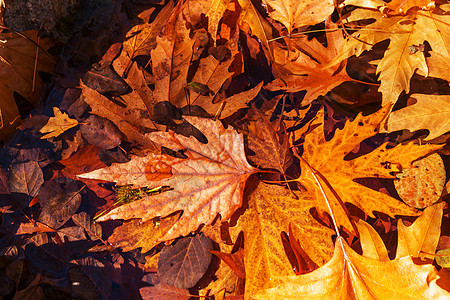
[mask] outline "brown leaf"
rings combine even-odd
[[[14,130],[21,120],[18,108],[15,101],[14,94],[16,92],[22,96],[28,103],[34,106],[39,98],[43,82],[40,76],[35,72],[39,71],[52,73],[55,61],[48,53],[44,53],[41,49],[37,50],[36,42],[38,31],[28,31],[21,34],[29,38],[28,39],[15,33],[0,33],[0,135],[0,140],[4,142],[14,131]],[[40,46],[47,50],[52,44],[49,39],[40,39]],[[38,57],[36,62],[36,55],[38,52]]]
[[[212,240],[203,235],[197,235],[193,237],[185,237],[178,240],[173,244],[168,246],[165,246],[161,252],[158,263],[158,271],[162,282],[180,288],[188,289],[194,286],[207,270],[210,263],[212,255],[210,251],[213,246]]]
[[[203,144],[192,137],[188,138],[171,132],[158,132],[147,134],[146,137],[174,151],[185,151],[186,159],[177,158],[167,155],[157,155],[150,153],[145,157],[133,156],[130,162],[122,164],[114,164],[110,167],[94,171],[80,176],[84,178],[99,179],[115,182],[119,185],[133,184],[137,187],[148,187],[169,186],[173,189],[155,196],[150,196],[115,209],[98,219],[100,220],[141,218],[143,222],[158,216],[166,216],[176,211],[185,211],[179,221],[163,236],[162,240],[169,240],[196,230],[200,224],[210,224],[219,212],[223,220],[228,219],[235,210],[241,206],[243,191],[246,179],[257,170],[247,163],[243,149],[244,145],[242,136],[236,133],[232,128],[224,129],[220,122],[192,117],[185,118],[204,134],[208,140],[208,144]]]
[[[162,282],[154,286],[148,287],[144,287],[139,290],[143,300],[188,300],[192,297],[186,289],[180,289],[166,284]]]

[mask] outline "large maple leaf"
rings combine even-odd
[[[349,37],[346,44],[330,65],[335,64],[353,55],[359,56],[366,50],[370,50],[375,44],[385,40],[390,40],[389,46],[377,67],[377,73],[381,82],[379,90],[383,95],[383,106],[388,103],[395,103],[398,97],[402,91],[409,92],[410,86],[410,79],[416,71],[428,76],[428,68],[423,51],[417,50],[417,46],[428,42],[433,51],[443,55],[443,63],[450,58],[450,31],[448,27],[450,20],[450,15],[436,14],[430,11],[418,11],[410,10],[406,16],[387,16],[378,10],[377,1],[368,1],[358,5],[354,0],[344,3],[369,7],[359,8],[353,11],[346,18],[348,22],[374,20],[376,21]]]
[[[294,235],[302,241],[302,247],[315,263],[322,265],[332,257],[332,242],[331,237],[334,231],[322,225],[313,218],[309,211],[315,204],[315,199],[306,193],[291,193],[284,187],[259,183],[257,187],[249,196],[248,207],[245,212],[239,219],[237,225],[230,228],[232,238],[236,238],[240,231],[244,232],[245,247],[244,248],[246,277],[245,294],[251,295],[264,288],[273,287],[273,282],[267,280],[276,276],[289,275],[293,274],[292,267],[286,255],[280,235],[281,231],[288,232],[290,223]]]
[[[413,161],[432,152],[442,146],[436,145],[415,145],[411,143],[387,149],[387,142],[368,154],[349,160],[344,160],[345,156],[364,140],[370,137],[379,130],[379,125],[385,117],[389,107],[385,107],[377,112],[366,117],[360,114],[351,122],[347,122],[342,130],[337,129],[331,141],[326,140],[323,131],[323,124],[321,120],[316,128],[307,135],[303,144],[304,150],[301,163],[302,173],[299,180],[306,188],[308,192],[313,193],[318,201],[317,206],[320,211],[328,211],[328,205],[325,201],[323,194],[325,193],[328,199],[336,199],[331,206],[339,224],[349,229],[353,228],[342,208],[342,204],[346,202],[354,204],[370,216],[374,216],[372,211],[380,211],[393,217],[397,215],[416,215],[417,211],[402,202],[386,194],[371,189],[353,180],[366,177],[395,179],[395,174],[403,168],[411,167]]]
[[[437,285],[438,278],[435,268],[432,264],[416,265],[410,256],[390,261],[381,261],[363,257],[350,248],[341,236],[336,241],[334,256],[327,264],[311,273],[299,276],[288,276],[280,278],[280,284],[275,288],[267,290],[263,293],[254,295],[254,299],[373,299],[448,299],[450,294]]]
[[[333,258],[320,268],[308,274],[297,276],[278,276],[270,278],[277,286],[273,288],[252,296],[256,299],[383,299],[436,299],[440,297],[447,299],[449,293],[441,288],[438,281],[439,277],[436,273],[436,269],[430,264],[416,265],[411,257],[417,257],[420,252],[434,253],[440,233],[441,222],[444,204],[440,203],[426,209],[424,213],[408,229],[402,228],[399,232],[399,243],[397,249],[397,259],[389,260],[386,248],[381,238],[370,225],[361,220],[356,223],[359,233],[363,255],[360,255],[350,248],[341,236],[337,237]]]
[[[244,146],[243,137],[237,133],[231,128],[225,129],[219,121],[214,121],[192,117],[185,118],[203,133],[209,141],[206,145],[201,143],[193,137],[188,138],[171,132],[157,132],[145,134],[148,138],[167,148],[177,151],[183,151],[187,158],[177,158],[167,155],[159,155],[151,153],[144,157],[133,156],[130,162],[122,164],[114,164],[109,167],[81,175],[81,178],[99,179],[114,182],[120,185],[132,184],[137,187],[148,187],[169,186],[173,189],[156,196],[145,196],[140,200],[118,207],[99,219],[99,221],[114,219],[131,219],[140,218],[144,222],[158,216],[166,216],[176,211],[183,210],[183,215],[168,231],[161,240],[170,240],[182,235],[186,235],[197,229],[200,224],[210,224],[219,213],[224,220],[230,217],[233,212],[241,206],[244,186],[247,178],[258,170],[248,165],[244,152]]]

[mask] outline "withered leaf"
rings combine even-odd
[[[212,240],[203,235],[197,235],[193,237],[185,237],[177,241],[173,245],[165,246],[161,252],[158,263],[158,271],[163,282],[170,285],[180,288],[188,289],[195,285],[204,274],[208,268],[211,261],[212,254],[211,252],[213,244]]]

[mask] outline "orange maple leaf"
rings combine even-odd
[[[183,215],[168,231],[160,240],[172,240],[180,235],[186,235],[197,229],[200,224],[210,224],[219,212],[223,220],[228,219],[235,210],[241,206],[244,187],[247,178],[258,170],[248,165],[244,152],[244,146],[243,137],[237,133],[231,128],[225,129],[219,121],[214,121],[192,117],[185,118],[203,133],[209,141],[206,145],[201,143],[193,137],[188,138],[172,132],[156,132],[145,135],[150,139],[174,151],[183,151],[187,158],[177,158],[167,155],[159,155],[151,153],[144,157],[133,156],[130,162],[119,164],[78,176],[82,178],[98,179],[115,182],[119,185],[132,184],[137,187],[148,187],[169,186],[173,189],[155,196],[145,196],[140,200],[118,207],[99,219],[99,221],[114,219],[127,219],[140,218],[144,222],[158,216],[166,216],[174,212],[184,210]]]

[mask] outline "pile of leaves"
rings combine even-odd
[[[0,48],[0,113],[4,145],[1,151],[0,187],[1,231],[0,298],[15,298],[146,299],[287,299],[450,298],[450,232],[449,185],[450,93],[450,5],[427,0],[385,2],[381,0],[306,1],[264,0],[259,5],[249,0],[188,0],[141,7],[138,15],[127,19],[134,25],[85,72],[75,86],[68,86],[67,69],[53,75],[60,88],[28,117],[20,116],[17,95],[35,106],[42,83],[29,80],[36,71],[50,72],[54,59],[46,51],[53,43],[28,35],[2,34]],[[11,60],[11,53],[24,44],[27,48],[22,52],[28,60]],[[130,3],[117,7],[130,16]],[[24,79],[24,84],[14,85],[17,76]]]

